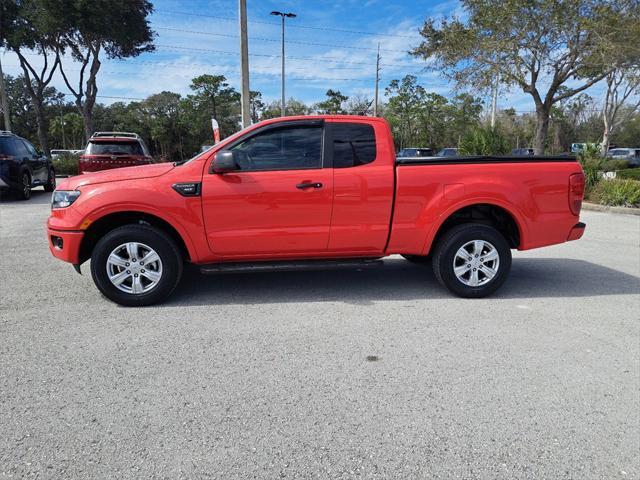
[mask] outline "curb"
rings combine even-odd
[[[591,203],[587,202],[582,202],[582,209],[585,210],[602,212],[633,215],[640,216],[640,208],[634,208],[615,206],[609,206]]]

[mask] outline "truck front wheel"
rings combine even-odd
[[[183,262],[178,248],[173,240],[158,229],[147,225],[127,225],[112,230],[99,240],[91,255],[91,271],[94,282],[103,295],[116,303],[127,306],[144,306],[158,303],[166,299],[173,291],[181,278],[183,267]]]
[[[509,273],[512,258],[509,246],[504,236],[494,228],[484,225],[471,223],[456,226],[447,231],[437,244],[433,258],[433,269],[437,279],[445,287],[453,293],[461,297],[472,298],[478,298],[488,296],[497,290],[505,281]]]

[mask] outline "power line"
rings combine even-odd
[[[360,78],[343,78],[325,77],[321,78],[307,77],[294,77],[296,76],[287,78],[298,81],[315,82],[319,81],[326,82],[337,81],[360,82],[370,82],[370,79]],[[104,73],[127,76],[136,75],[147,75],[149,72],[141,71],[133,71],[129,72],[100,69],[98,73]],[[205,68],[209,68],[212,66],[234,68],[237,66],[227,65],[200,64],[161,63],[160,65],[196,65]],[[176,72],[168,73],[164,72],[163,75],[170,77],[189,78],[196,74],[194,73],[182,73]],[[279,76],[280,72],[252,72],[252,75],[265,76]],[[5,64],[5,66],[18,68],[20,65],[12,64]],[[78,72],[82,70],[78,69],[65,69],[65,71],[69,71]],[[299,72],[294,71],[294,73],[303,74],[306,72]],[[155,65],[159,65],[159,63],[152,63]]]
[[[316,57],[294,56],[286,56],[287,59],[302,60],[313,62],[315,65],[319,62],[328,63],[350,65],[361,65],[371,67],[372,62],[367,62],[344,60],[333,57]],[[237,56],[237,52],[177,46],[178,45],[157,45],[158,50],[177,51],[187,50],[200,52],[204,54],[215,54]],[[187,63],[167,62],[162,60],[154,61],[138,61],[130,59],[121,59],[120,61],[124,63],[129,63],[155,65],[159,64],[191,66],[216,66],[227,67],[232,65]],[[392,67],[406,70],[411,68],[414,73],[418,73],[424,70],[424,67],[416,65],[381,63],[381,67]],[[268,54],[250,53],[249,56],[272,58],[280,58],[280,55]],[[333,66],[327,68],[336,69],[358,69],[355,67]],[[23,55],[40,57],[40,55],[25,52]]]
[[[309,60],[315,63],[324,62],[344,64],[365,65],[370,66],[372,62],[362,62],[346,60],[343,60],[331,57],[326,58],[322,57],[286,56],[287,59]],[[235,52],[190,47],[186,47],[171,45],[157,45],[160,49],[173,50],[181,50],[194,51],[206,53],[211,53],[227,55],[239,55]],[[382,66],[401,68],[423,68],[416,65],[386,64],[386,63]],[[249,56],[254,56],[272,58],[280,58],[280,55],[266,54],[250,53]]]
[[[328,44],[301,41],[287,40],[287,44],[295,44],[309,46],[317,46],[335,48],[353,49],[357,50],[374,51],[378,50],[375,48],[350,46],[346,45]],[[239,35],[197,31],[166,27],[155,27],[156,29],[161,30],[173,31],[177,32],[220,37],[233,38],[239,38]],[[255,41],[278,42],[281,40],[276,39],[256,37],[251,37],[248,39]],[[382,51],[400,53],[408,53],[404,50],[386,49],[379,49]]]
[[[403,38],[416,39],[420,39],[420,36],[413,36],[397,34],[391,34],[368,31],[363,31],[314,26],[297,24],[291,28],[318,30],[319,31],[328,31],[352,34]],[[160,9],[153,12],[165,15],[180,15],[210,18],[226,21],[237,22],[236,18],[189,12],[173,11]],[[249,23],[263,24],[270,25],[279,26],[279,23],[255,20],[248,20]]]

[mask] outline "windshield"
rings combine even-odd
[[[456,156],[457,154],[457,149],[453,148],[445,148],[439,151],[437,156]]]
[[[613,150],[609,152],[611,156],[624,156],[628,155],[628,151],[626,150],[619,149],[617,150]]]
[[[87,147],[86,154],[91,155],[144,155],[142,148],[139,142],[135,141],[127,142],[98,142],[90,141]]]
[[[397,156],[400,157],[410,157],[414,155],[416,151],[415,149],[406,149],[406,148],[399,151]]]

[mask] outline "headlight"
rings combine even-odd
[[[80,195],[80,191],[75,190],[73,191],[55,190],[52,196],[52,208],[65,208],[71,205]]]

